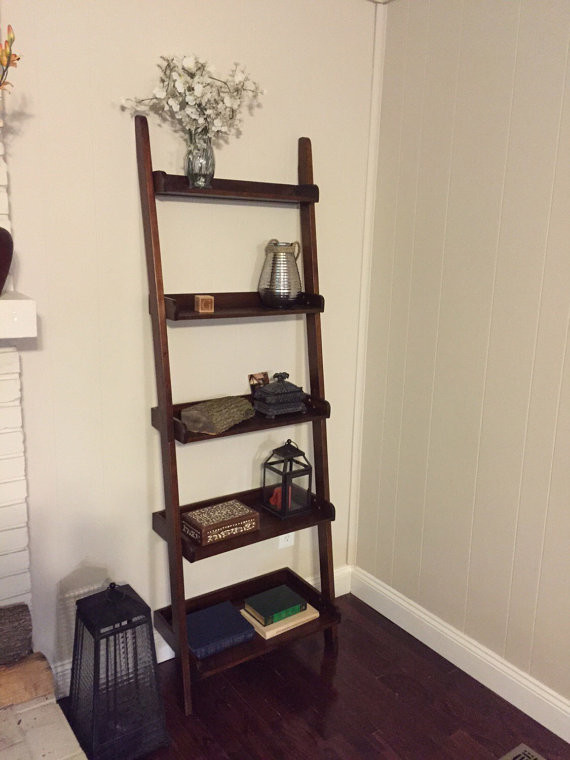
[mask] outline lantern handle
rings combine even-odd
[[[112,602],[113,598],[117,599],[117,597],[124,598],[126,595],[124,591],[119,588],[115,582],[111,582],[106,590],[106,594],[107,598]]]

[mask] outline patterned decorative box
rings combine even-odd
[[[182,532],[202,546],[254,531],[259,529],[259,513],[237,500],[231,500],[183,513],[182,518]]]

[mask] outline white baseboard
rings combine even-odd
[[[334,570],[335,596],[338,597],[345,594],[350,593],[352,580],[352,567],[348,565],[344,565]],[[306,581],[315,587],[320,589],[320,580],[319,576],[314,576],[312,577],[307,577]]]
[[[570,743],[570,701],[504,659],[360,568],[354,567],[351,572],[351,592],[386,617],[419,640],[566,741]]]
[[[68,696],[70,687],[72,661],[73,660],[69,659],[55,663],[52,667],[52,672],[54,677],[55,687],[55,694],[57,699]]]
[[[164,662],[171,659],[175,656],[174,650],[169,646],[159,634],[155,630],[155,641],[157,661],[159,663]]]

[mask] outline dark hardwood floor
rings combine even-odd
[[[171,745],[148,756],[148,760],[443,760],[496,760],[523,742],[548,760],[570,760],[570,746],[351,595],[338,599],[343,617],[339,630],[338,658],[324,656],[323,636],[310,637],[199,683],[195,689],[195,715],[185,718],[178,705],[176,694],[176,675],[173,661],[159,665]]]

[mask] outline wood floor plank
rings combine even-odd
[[[470,758],[474,760],[496,760],[497,756],[483,746],[466,732],[461,729],[451,735],[440,747],[438,747],[435,753],[424,759],[427,760],[456,760],[459,758]]]
[[[253,760],[266,760],[270,750],[277,760],[303,760],[303,754],[296,751],[295,747],[285,746],[280,737],[275,735],[267,724],[252,710],[243,694],[236,691],[223,674],[202,683],[204,688],[197,702],[198,715],[214,736],[219,737],[223,742],[224,749],[232,760],[240,760],[247,757]]]
[[[177,701],[177,677],[174,661],[162,663],[159,668],[171,745],[148,756],[149,760],[345,760],[494,760],[519,744],[526,743],[549,760],[570,760],[570,746],[353,596],[348,595],[338,600],[343,619],[338,629],[339,647],[336,658],[325,654],[322,636],[308,637],[197,684],[194,691],[196,714],[186,718]]]

